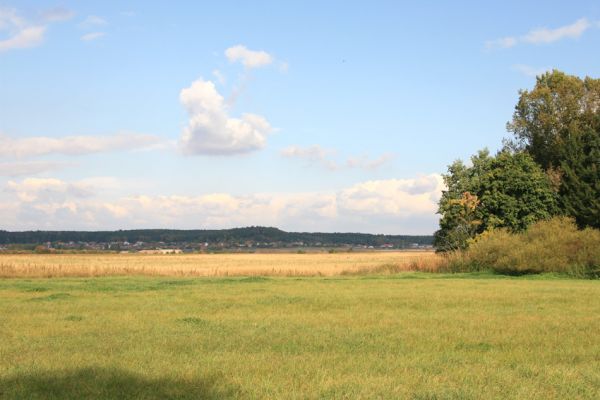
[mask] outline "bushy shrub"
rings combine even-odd
[[[600,231],[593,229],[578,230],[574,220],[564,217],[556,217],[549,220],[537,222],[521,233],[511,233],[504,229],[499,229],[488,231],[476,237],[465,252],[452,255],[449,259],[449,269],[467,271],[485,270],[490,269],[500,273],[511,274],[521,274],[551,272],[565,273],[576,276],[585,277],[600,277]]]

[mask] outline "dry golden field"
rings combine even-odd
[[[405,271],[435,271],[441,264],[441,258],[432,252],[397,251],[393,252],[352,252],[328,254],[318,253],[297,254],[293,253],[257,254],[176,254],[166,255],[144,254],[0,254],[0,277],[78,277],[136,275],[170,276],[326,276],[371,273],[385,273]]]

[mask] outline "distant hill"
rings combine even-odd
[[[378,246],[389,244],[402,248],[409,247],[413,244],[424,245],[432,245],[434,236],[390,235],[379,235],[359,233],[325,233],[287,232],[271,227],[246,227],[220,230],[187,230],[153,229],[106,231],[28,231],[18,232],[0,231],[0,244],[39,244],[49,242],[94,242],[98,243],[125,242],[133,243],[137,242],[192,243],[207,243],[212,245],[222,243],[230,244],[251,242],[258,243],[276,243],[280,245],[287,246],[301,243],[308,246],[328,246],[357,245]]]

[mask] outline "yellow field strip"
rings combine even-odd
[[[168,276],[255,276],[259,275],[278,276],[329,276],[349,274],[378,273],[385,273],[415,270],[424,271],[435,271],[441,264],[441,257],[431,252],[398,251],[394,252],[337,253],[331,254],[313,253],[299,254],[196,254],[156,255],[120,254],[0,254],[0,277],[45,277],[143,275]]]

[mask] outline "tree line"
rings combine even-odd
[[[380,246],[384,244],[391,244],[397,247],[408,247],[414,243],[420,245],[432,245],[434,236],[428,235],[419,236],[407,235],[380,235],[357,233],[323,233],[287,232],[271,227],[246,227],[239,228],[216,230],[180,230],[158,229],[107,231],[32,231],[16,232],[0,231],[0,244],[39,244],[49,242],[94,242],[99,243],[122,242],[126,241],[132,243],[138,242],[191,243],[208,243],[212,245],[219,243],[243,243],[249,241],[256,243],[276,243],[284,245],[299,244],[329,246],[354,245]]]

